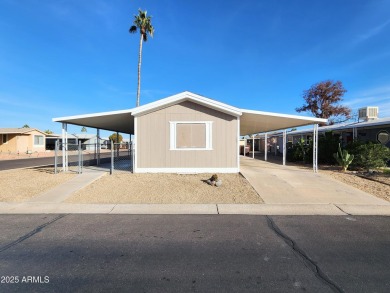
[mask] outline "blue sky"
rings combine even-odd
[[[354,110],[363,106],[380,106],[380,117],[390,116],[390,0],[335,0],[319,1],[287,0],[271,1],[267,0],[165,1],[93,0],[84,1],[74,0],[0,0],[0,127],[20,127],[26,124],[39,129],[60,132],[61,125],[50,120],[55,117],[134,108],[136,95],[139,35],[131,35],[127,32],[139,7],[147,10],[152,17],[156,35],[143,46],[141,105],[186,90],[242,108],[291,114],[296,114],[295,109],[303,104],[302,92],[317,82],[329,79],[342,81],[347,91],[343,102]],[[70,132],[79,132],[80,127],[74,127]]]

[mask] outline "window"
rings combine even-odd
[[[170,122],[170,150],[212,150],[212,121],[176,121],[174,122]]]
[[[43,146],[44,144],[44,136],[40,135],[34,135],[34,145],[37,146]]]
[[[8,143],[8,135],[6,134],[2,134],[2,139],[1,140],[2,144],[4,144]]]

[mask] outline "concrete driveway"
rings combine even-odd
[[[320,173],[314,173],[313,171],[302,169],[292,166],[284,166],[280,164],[271,163],[259,160],[240,156],[240,169],[242,174],[251,184],[263,199],[266,204],[340,204],[363,205],[390,205],[390,203],[360,190],[338,181]]]

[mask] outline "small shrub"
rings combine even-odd
[[[390,158],[390,149],[383,145],[375,143],[370,142],[366,144],[362,144],[356,148],[356,165],[365,169],[368,171],[371,169],[377,169],[382,167],[386,167],[387,162]]]
[[[312,145],[312,141],[311,141],[307,144],[304,139],[301,139],[290,148],[287,151],[286,157],[288,161],[292,162],[296,162],[301,161],[304,163],[312,162],[312,154],[313,150]]]

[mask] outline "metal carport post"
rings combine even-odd
[[[62,166],[63,172],[66,172],[68,169],[68,148],[67,141],[68,143],[67,134],[67,123],[62,123]]]
[[[283,130],[283,165],[286,165],[286,143],[287,131],[285,130]]]
[[[313,131],[313,170],[316,174],[318,171],[318,124],[314,124]]]

